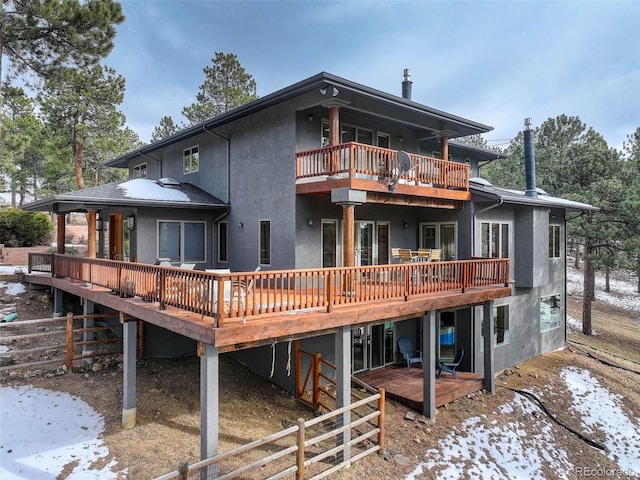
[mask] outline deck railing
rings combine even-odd
[[[331,312],[336,306],[362,304],[367,302],[395,299],[407,300],[414,296],[455,290],[463,292],[472,287],[509,286],[509,259],[486,259],[366,266],[250,272],[216,273],[137,263],[54,254],[49,256],[49,262],[39,259],[39,264],[48,263],[54,276],[77,280],[110,289],[113,293],[126,297],[138,297],[146,301],[159,303],[161,309],[172,307],[213,317],[215,326],[222,327],[225,322],[245,322],[253,317],[282,312],[294,313],[299,311],[319,309]]]
[[[352,142],[297,153],[297,170],[296,174],[298,179],[318,177],[357,178],[369,178],[375,180],[391,180],[395,182],[423,186],[469,190],[470,167],[466,164],[414,154],[409,154],[411,161],[411,168],[407,171],[402,171],[398,159],[398,151]]]

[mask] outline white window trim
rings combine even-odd
[[[322,224],[334,224],[336,227],[336,237],[335,241],[336,245],[336,267],[340,267],[342,264],[342,244],[341,229],[340,231],[341,224],[340,220],[336,219],[326,218],[321,219],[320,239],[321,247],[320,245],[319,260],[319,265],[323,264],[324,241],[323,231]]]
[[[544,297],[545,298],[557,296],[559,297],[560,304],[562,305],[563,299],[563,295],[559,292],[553,293],[546,295],[541,295],[540,298],[539,309],[539,313],[540,333],[543,333],[552,331],[562,327],[563,325],[563,321],[562,314],[560,316],[560,320],[558,325],[554,327],[549,328],[542,330],[542,317],[540,314],[540,308],[543,302]],[[565,324],[566,322],[566,313],[565,315]],[[562,313],[562,309],[561,312]]]
[[[455,252],[454,259],[457,259],[458,255],[458,221],[443,221],[441,222],[420,222],[418,226],[419,230],[419,246],[423,245],[423,226],[435,226],[435,243],[437,246],[436,248],[442,249],[441,228],[442,225],[453,225],[454,229],[454,240]]]
[[[159,250],[160,246],[159,226],[160,223],[176,223],[180,224],[180,259],[177,261],[184,262],[189,261],[195,263],[207,263],[207,232],[206,221],[192,220],[159,219],[156,222],[156,258],[159,258],[160,254]],[[185,244],[184,237],[185,233],[184,224],[186,223],[199,223],[204,225],[203,232],[204,236],[203,240],[204,254],[204,260],[185,260]]]
[[[508,242],[509,240],[509,246],[508,257],[497,257],[500,258],[506,258],[510,259],[513,258],[514,244],[514,228],[512,220],[496,220],[485,219],[476,221],[476,236],[475,234],[476,241],[474,247],[474,256],[478,257],[482,257],[482,224],[486,223],[491,224],[500,224],[500,230],[502,230],[502,225],[504,224],[508,225],[509,233]],[[500,234],[499,238],[500,242],[502,238]],[[501,247],[497,250],[501,251]]]
[[[217,247],[216,258],[219,263],[225,263],[225,264],[229,262],[229,225],[227,220],[218,222],[216,230],[217,234],[216,233],[217,239]],[[222,224],[226,224],[226,235],[227,257],[224,261],[220,259],[220,240],[221,236],[220,231],[220,227]]]
[[[133,178],[147,178],[147,164],[145,161],[144,163],[138,164],[133,166]],[[140,173],[142,169],[143,166],[144,168],[144,175],[143,177]]]
[[[504,346],[509,344],[511,339],[511,310],[509,304],[495,305],[494,303],[494,307],[496,314],[493,320],[494,325],[493,340],[493,344],[495,348],[499,347]],[[499,344],[497,341],[497,309],[506,307],[508,312],[508,328],[506,329],[507,333],[507,339]]]
[[[258,218],[258,243],[257,248],[258,252],[258,263],[260,266],[264,266],[268,267],[272,265],[272,256],[273,252],[272,247],[272,220],[269,218]],[[262,263],[260,258],[261,230],[261,222],[269,222],[269,263]]]
[[[183,174],[185,175],[199,172],[200,158],[200,150],[199,145],[192,145],[192,146],[184,149],[183,152]],[[187,153],[188,151],[190,156],[193,156],[193,149],[197,149],[198,157],[198,168],[194,170],[191,170],[187,171],[185,163],[186,152]]]

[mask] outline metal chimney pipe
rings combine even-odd
[[[525,176],[526,186],[525,195],[528,197],[537,197],[535,174],[535,162],[534,139],[534,132],[531,128],[532,122],[532,118],[525,118],[524,123],[525,127],[524,134],[524,147],[525,169]]]
[[[403,72],[402,93],[402,97],[406,99],[411,100],[412,90],[412,83],[411,78],[410,69],[404,69]]]

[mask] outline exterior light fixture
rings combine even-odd
[[[96,221],[96,231],[102,231],[103,229],[103,221],[101,218],[97,218]]]
[[[136,219],[134,215],[131,215],[127,217],[127,221],[128,229],[130,230],[134,230],[136,225]]]
[[[306,222],[307,226],[311,227],[312,225],[313,227],[313,220],[310,218],[308,218]]]
[[[406,222],[404,222],[402,226],[403,226],[404,229],[407,229],[408,227],[408,223]]]
[[[239,222],[238,226],[239,228],[243,228],[244,227],[244,223],[243,222]]]
[[[314,115],[311,113],[307,114],[307,117],[306,117],[309,122],[312,122],[314,119]]]

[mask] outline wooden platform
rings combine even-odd
[[[423,412],[423,369],[414,367],[409,370],[404,366],[391,366],[355,375],[360,379],[375,388],[385,388],[386,397],[397,401],[419,412]],[[457,379],[445,372],[440,379],[436,379],[436,408],[472,393],[483,389],[484,385],[483,375],[466,372],[457,372]]]

